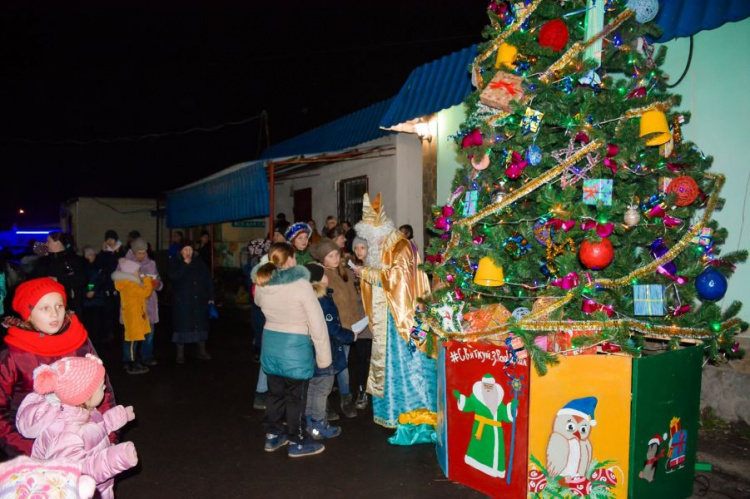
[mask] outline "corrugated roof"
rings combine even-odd
[[[657,42],[665,42],[675,38],[692,36],[700,31],[714,29],[728,22],[734,22],[750,17],[750,1],[746,0],[660,0],[660,8],[655,21],[662,29],[663,33]]]
[[[477,53],[477,46],[473,45],[462,50],[453,53],[414,69],[401,89],[394,99],[392,104],[381,120],[379,125],[384,128],[390,128],[401,123],[445,109],[461,103],[472,90],[469,67]]]
[[[265,150],[261,155],[262,159],[284,158],[294,156],[340,151],[390,134],[390,132],[380,129],[378,125],[384,113],[391,105],[393,98],[385,100],[360,110],[344,116],[339,119],[272,146]]]
[[[235,165],[207,178],[167,193],[167,226],[171,228],[176,227],[191,227],[200,225],[261,217],[269,215],[269,188],[265,169],[262,160]]]

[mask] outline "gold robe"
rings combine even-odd
[[[363,305],[370,322],[373,338],[371,366],[366,390],[374,396],[383,397],[385,378],[386,339],[388,312],[390,312],[400,337],[405,341],[410,341],[411,330],[414,324],[414,313],[418,304],[417,299],[429,292],[429,284],[426,274],[417,267],[422,263],[419,254],[400,231],[394,231],[381,243],[381,260],[384,268],[379,269],[368,267],[363,268],[361,285]],[[429,338],[417,347],[431,357],[436,358],[436,350],[433,341]]]

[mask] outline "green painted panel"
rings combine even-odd
[[[641,499],[654,498],[686,498],[692,495],[699,423],[699,412],[703,351],[702,346],[697,346],[646,357],[633,359],[633,394],[631,432],[629,497]]]

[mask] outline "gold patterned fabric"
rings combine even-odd
[[[368,393],[382,398],[385,381],[386,331],[388,310],[391,312],[399,335],[404,341],[409,341],[411,330],[414,324],[414,313],[418,304],[417,299],[429,292],[429,284],[426,274],[417,267],[422,263],[419,254],[408,240],[398,231],[393,231],[383,242],[381,248],[381,260],[383,265],[381,269],[366,267],[362,270],[362,298],[365,311],[370,320],[373,334],[373,342],[370,375],[368,382]],[[433,339],[429,339],[417,347],[432,358],[437,357]]]

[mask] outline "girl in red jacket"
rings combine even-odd
[[[77,317],[66,311],[66,295],[64,287],[51,278],[45,277],[28,281],[18,286],[12,304],[14,310],[20,315],[22,320],[9,318],[2,324],[9,329],[5,340],[8,348],[0,353],[0,446],[8,458],[23,454],[30,455],[33,441],[20,435],[15,426],[17,409],[27,394],[33,391],[33,372],[40,364],[50,364],[64,357],[79,357],[96,353],[86,331]],[[105,378],[106,388],[105,398],[99,409],[103,412],[116,405],[109,379]],[[116,436],[110,433],[110,438],[113,442]]]

